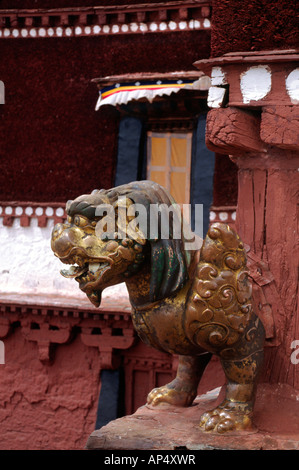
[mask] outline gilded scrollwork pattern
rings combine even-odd
[[[200,262],[197,267],[195,277],[189,293],[189,298],[187,302],[184,327],[187,335],[191,342],[223,357],[232,357],[236,352],[236,347],[244,334],[248,342],[253,340],[255,328],[253,321],[254,315],[251,302],[251,287],[246,268],[246,256],[243,244],[238,236],[228,225],[220,224],[214,224],[210,229],[205,239],[201,252]]]

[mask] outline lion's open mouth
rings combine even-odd
[[[66,278],[73,278],[81,284],[85,284],[90,282],[94,282],[100,279],[104,273],[111,264],[106,260],[93,260],[88,262],[84,262],[77,258],[71,261],[67,260],[63,260],[64,263],[72,264],[69,269],[64,269],[59,272]]]

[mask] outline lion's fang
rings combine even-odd
[[[86,266],[72,266],[67,270],[65,269],[60,271],[61,275],[67,278],[74,278],[79,276],[86,272]]]
[[[89,271],[93,273],[93,274],[96,273],[96,272],[99,268],[100,267],[100,263],[89,263]]]
[[[101,268],[107,267],[108,263],[89,263],[89,271],[93,273],[94,274]]]

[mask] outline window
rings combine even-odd
[[[147,162],[147,179],[151,180],[158,183],[162,186],[166,188],[179,205],[190,203],[190,175],[191,161],[192,139],[192,133],[175,133],[169,132],[165,133],[155,132],[148,132],[147,142],[148,146],[147,153],[148,157]]]
[[[119,129],[117,161],[115,179],[115,186],[124,184],[142,179],[148,179],[154,181],[163,186],[169,191],[178,204],[190,204],[192,214],[184,213],[185,219],[191,222],[191,226],[195,231],[195,204],[203,204],[203,235],[207,232],[209,224],[209,213],[213,198],[214,161],[215,157],[214,153],[206,148],[205,141],[206,114],[202,113],[189,125],[181,126],[181,120],[177,123],[171,119],[171,127],[163,122],[148,122],[150,126],[143,126],[144,121],[139,118],[125,115],[121,120]],[[150,128],[149,132],[145,133],[145,127]]]

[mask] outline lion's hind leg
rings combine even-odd
[[[198,356],[179,356],[179,363],[176,378],[171,382],[161,387],[153,389],[149,394],[147,399],[147,403],[154,406],[163,403],[168,403],[177,406],[187,407],[191,405],[197,394],[197,388],[201,377],[211,357],[211,354],[206,353]]]
[[[263,351],[262,349],[240,360],[221,360],[222,365],[227,379],[226,396],[223,402],[216,408],[201,415],[200,427],[206,431],[216,431],[220,433],[235,430],[248,430],[252,428],[252,415],[254,403],[258,376],[260,371],[263,359]]]

